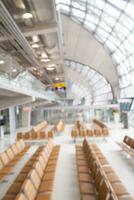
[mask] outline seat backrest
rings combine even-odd
[[[24,138],[23,137],[23,133],[22,132],[18,132],[17,135],[17,140]]]
[[[42,155],[40,153],[40,155],[37,160],[38,160],[43,170],[45,169],[47,162],[45,162]]]
[[[103,131],[103,135],[105,136],[109,135],[109,131],[107,127],[106,129],[104,126]]]
[[[110,186],[105,178],[103,178],[102,183],[99,188],[98,199],[99,200],[106,200],[107,198],[107,197],[111,191],[110,188]]]
[[[41,182],[41,179],[37,173],[35,169],[33,169],[33,171],[32,169],[28,175],[28,179],[29,177],[34,186],[37,191]]]
[[[15,155],[19,153],[19,152],[15,144],[13,144],[12,146],[11,144],[11,149]]]
[[[21,146],[19,141],[18,140],[15,144],[19,153],[20,152],[23,150],[22,146]]]
[[[24,136],[25,140],[29,140],[30,138],[30,132],[26,132]]]
[[[40,131],[39,134],[39,138],[41,139],[45,139],[46,133],[45,135],[45,131]]]
[[[9,159],[12,160],[14,158],[14,154],[12,150],[10,149],[12,148],[8,148],[6,151],[6,153]]]
[[[133,140],[130,145],[133,150],[134,148],[134,140]]]
[[[100,168],[98,169],[97,170],[95,177],[95,186],[98,192],[99,190],[99,189],[102,183],[104,176],[103,172]]]
[[[39,162],[38,161],[34,164],[33,168],[34,167],[36,171],[40,178],[42,178],[43,174],[43,170]]]
[[[48,138],[53,138],[54,136],[53,131],[48,131]]]
[[[22,187],[22,190],[27,199],[28,200],[35,200],[37,192],[33,184],[30,179],[26,179]]]
[[[128,137],[126,136],[124,136],[123,141],[125,144],[126,142]]]
[[[24,193],[20,192],[22,193],[20,193],[16,196],[15,200],[27,200],[26,195],[25,197]]]
[[[0,159],[0,170],[4,167],[2,161]]]
[[[42,151],[40,155],[44,158],[43,159],[46,164],[48,161],[48,154],[43,151],[43,153]]]
[[[3,152],[0,154],[0,158],[3,164],[3,165],[7,165],[9,162],[10,161],[6,153],[7,152]]]
[[[38,137],[38,136],[37,132],[34,132],[34,130],[31,134],[31,139],[37,139]]]
[[[23,139],[21,139],[18,141],[22,148],[24,149],[26,145]]]

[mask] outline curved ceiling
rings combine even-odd
[[[59,10],[70,18],[78,23],[83,27],[89,31],[104,47],[111,57],[116,68],[118,76],[118,81],[119,87],[120,97],[132,97],[132,94],[128,91],[133,88],[134,90],[133,76],[130,74],[134,73],[134,22],[133,24],[134,16],[133,12],[134,10],[134,5],[133,1],[121,0],[106,0],[108,1],[102,0],[78,0],[80,1],[72,0],[56,0],[57,10]]]
[[[113,97],[111,86],[107,80],[100,74],[96,71],[90,67],[79,63],[74,61],[66,60],[65,63],[65,70],[66,78],[67,82],[69,82],[68,86],[69,94],[71,93],[74,93],[77,98],[80,99],[84,98],[85,100],[85,104],[92,104],[90,103],[96,104],[100,104],[109,103],[112,101]],[[72,82],[72,84],[70,84],[70,79]],[[74,88],[73,86],[74,84]],[[83,86],[83,90],[82,88]]]
[[[72,20],[68,17],[64,15],[62,15],[63,34],[64,36],[64,58],[67,59],[72,60],[85,65],[90,66],[100,73],[108,80],[111,85],[113,89],[114,95],[116,98],[118,95],[118,78],[116,69],[113,63],[111,58],[100,43],[94,38],[92,34],[91,34],[85,29],[80,25]]]

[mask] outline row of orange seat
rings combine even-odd
[[[99,137],[103,136],[104,137],[108,136],[107,130],[105,131],[103,131],[103,133],[98,129],[92,130],[94,129],[90,129],[84,130],[86,129],[81,129],[78,131],[77,129],[73,129],[71,132],[71,137],[74,139],[78,137]]]
[[[29,131],[25,133],[19,132],[17,134],[17,140],[22,139],[27,140],[31,140],[40,139],[38,140],[53,138],[54,136],[54,135],[53,131],[49,131],[48,130],[47,135],[45,131],[41,131],[35,132],[32,131],[32,132]]]
[[[45,121],[44,121],[40,123],[35,126],[34,126],[32,131],[35,132],[40,132],[44,130],[48,125],[49,124]]]
[[[74,140],[78,137],[105,137],[109,135],[109,132],[107,127],[106,126],[102,128],[96,128],[96,127],[93,129],[89,128],[91,129],[87,129],[84,125],[84,124],[79,121],[76,121],[76,122],[71,132],[71,136]]]
[[[77,168],[79,184],[80,192],[81,196],[81,200],[85,200],[89,199],[96,200],[134,200],[129,194],[128,192],[121,182],[119,178],[116,174],[99,148],[96,144],[89,144],[87,140],[84,140],[83,145],[77,145],[76,148],[76,154]]]
[[[10,173],[12,173],[13,168],[17,163],[21,158],[22,160],[22,158],[29,148],[29,145],[26,145],[23,140],[20,140],[16,142],[7,148],[4,152],[0,153],[0,181],[3,181],[5,177],[6,176]]]
[[[97,119],[93,119],[93,125],[95,129],[100,131],[102,135],[107,135],[105,134],[109,135],[109,131],[107,126],[105,125],[107,124],[105,124],[101,121]]]
[[[53,188],[53,184],[55,175],[57,160],[59,155],[60,147],[59,145],[55,146],[52,140],[49,140],[47,144],[44,146],[40,146],[29,160],[25,165],[17,177],[12,185],[11,185],[6,194],[2,200],[49,200],[51,199],[51,195]]]
[[[123,150],[127,153],[132,157],[134,158],[134,139],[126,135],[123,140],[123,142],[118,142],[118,143],[122,149]]]

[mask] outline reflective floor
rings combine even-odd
[[[60,133],[57,133],[55,137],[55,143],[60,144],[61,144],[61,149],[57,166],[56,174],[54,184],[53,192],[52,196],[52,200],[69,200],[76,200],[80,199],[79,189],[78,185],[76,168],[75,153],[75,145],[70,136],[72,125],[67,125],[64,132]],[[93,138],[87,139],[92,143],[97,143],[113,168],[131,195],[134,196],[133,184],[134,182],[134,159],[130,158],[127,154],[121,151],[120,152],[120,147],[115,143],[118,141],[122,141],[124,135],[129,135],[133,137],[134,135],[134,128],[124,129],[118,127],[114,125],[110,124],[109,126],[110,130],[110,135],[107,139],[101,138]],[[8,145],[14,141],[14,138],[5,137],[4,141],[0,141],[0,149],[1,151],[5,149]],[[33,149],[31,148],[29,156],[34,152],[34,151],[35,146]],[[81,143],[83,139],[79,139],[75,142],[77,143]],[[9,183],[4,191],[7,190],[11,183],[11,180],[10,183]],[[25,163],[27,159],[25,157],[24,159],[24,163]],[[20,164],[17,165],[21,168]],[[52,127],[48,127],[48,131],[50,128]]]

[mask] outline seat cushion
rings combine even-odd
[[[96,190],[95,189],[94,184],[88,183],[80,183],[80,193],[83,194],[94,194],[95,195],[96,194]]]
[[[78,176],[79,181],[82,182],[93,182],[93,181],[92,177],[88,174],[84,173],[79,173]]]
[[[107,176],[108,179],[111,183],[116,182],[120,182],[120,180],[118,176],[114,173],[108,173]]]
[[[97,196],[93,195],[81,195],[81,199],[79,200],[97,200]]]
[[[122,195],[124,196],[118,197],[118,200],[134,200],[131,196],[127,195],[128,196],[124,195],[126,196]]]
[[[5,197],[1,200],[14,200],[16,196],[17,195],[5,195]]]
[[[81,173],[88,173],[89,172],[89,168],[86,166],[81,166],[79,167],[78,165],[78,172]]]
[[[51,200],[51,194],[39,194],[36,198],[36,200]]]
[[[54,166],[52,165],[49,166],[47,166],[45,172],[54,172],[56,168],[55,164]]]
[[[13,183],[10,187],[7,193],[8,194],[15,194],[19,193],[20,189],[21,189],[22,183],[16,182],[18,183]]]
[[[77,165],[80,166],[88,166],[87,162],[85,161],[87,160],[77,160]]]
[[[112,185],[112,187],[114,191],[117,196],[122,195],[128,195],[128,191],[126,189],[122,184],[123,183],[111,183]]]
[[[5,176],[5,174],[0,174],[0,181],[4,181],[3,180]]]
[[[39,193],[42,192],[51,192],[52,191],[53,183],[52,181],[44,181],[46,182],[42,182],[39,188]]]
[[[55,175],[55,173],[53,172],[48,172],[50,173],[45,173],[42,180],[44,181],[53,180]]]
[[[27,173],[20,173],[15,180],[17,182],[22,182],[26,179],[27,175]]]

